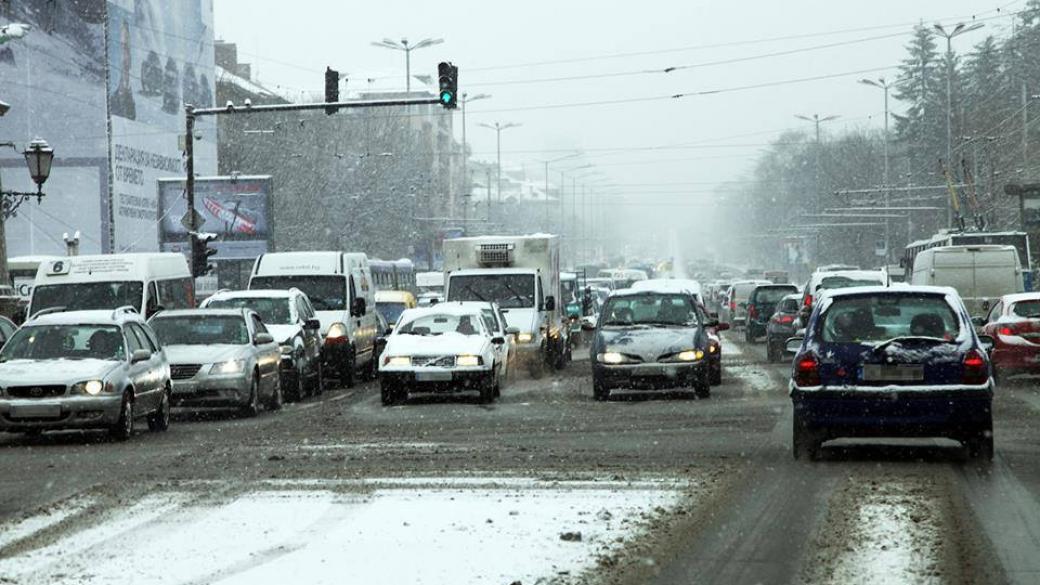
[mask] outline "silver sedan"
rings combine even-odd
[[[279,371],[281,353],[279,347],[256,313],[247,309],[199,309],[162,312],[151,319],[150,323],[158,335],[168,355],[173,383],[173,404],[177,406],[200,407],[237,407],[245,416],[256,416],[262,403],[270,410],[281,409],[283,399]]]

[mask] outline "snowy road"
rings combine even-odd
[[[795,462],[790,456],[790,411],[784,388],[785,367],[765,363],[763,347],[734,342],[730,336],[724,381],[707,401],[681,395],[625,396],[602,404],[591,400],[586,363],[576,363],[557,377],[516,380],[493,405],[445,397],[415,399],[403,407],[382,408],[374,383],[335,391],[256,419],[178,417],[168,434],[141,433],[125,444],[74,434],[0,437],[0,583],[486,583],[872,583],[1034,583],[1040,580],[1040,425],[1040,391],[1026,383],[999,390],[996,406],[997,460],[986,470],[964,462],[959,446],[941,441],[836,444],[825,449],[822,462]]]

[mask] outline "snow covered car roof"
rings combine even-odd
[[[484,305],[487,303],[475,302],[462,302],[455,301],[451,302],[441,302],[431,306],[425,307],[418,307],[405,310],[401,315],[400,320],[402,324],[407,320],[411,320],[426,315],[435,315],[439,314],[452,315],[480,315],[481,309],[480,305]]]
[[[957,292],[953,287],[917,285],[908,285],[899,287],[881,286],[862,286],[837,289],[823,289],[819,291],[821,299],[826,298],[834,299],[849,296],[880,294],[888,293],[909,294],[916,293],[949,296],[949,295],[958,296]]]
[[[190,309],[168,310],[157,313],[153,319],[157,319],[174,317],[197,316],[230,316],[243,317],[248,313],[254,312],[250,309],[238,308],[201,308],[199,309]]]
[[[293,288],[291,289],[257,289],[233,291],[219,291],[208,298],[207,302],[214,299],[255,298],[289,298],[294,295],[299,294],[304,294],[299,289]]]
[[[538,270],[534,268],[510,268],[488,267],[490,268],[466,269],[462,269],[450,272],[452,277],[472,275],[485,275],[489,273],[502,274],[534,274]]]
[[[660,292],[685,292],[693,295],[700,296],[701,292],[701,286],[698,281],[690,279],[648,279],[634,282],[631,287],[632,290],[642,290]]]
[[[24,326],[51,325],[120,324],[126,322],[133,322],[144,323],[145,321],[137,312],[128,308],[122,308],[113,310],[95,310],[69,311],[48,313],[36,316],[26,322]]]
[[[1018,293],[1005,295],[1001,297],[1001,301],[1005,303],[1013,303],[1032,300],[1040,300],[1040,292],[1028,292],[1024,293]]]

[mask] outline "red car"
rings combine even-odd
[[[995,377],[1002,377],[1015,374],[1040,374],[1040,292],[1030,292],[1002,296],[992,307],[986,318],[980,322],[984,333],[993,337],[995,344],[991,356]]]

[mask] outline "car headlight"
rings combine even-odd
[[[456,359],[456,365],[462,367],[473,367],[482,365],[483,361],[481,356],[473,355],[459,355]]]
[[[389,356],[384,359],[384,365],[393,366],[411,366],[411,358],[408,356]]]
[[[517,335],[517,341],[521,343],[529,343],[533,341],[534,337],[533,333],[529,332],[522,332]]]
[[[702,360],[705,354],[702,350],[696,349],[692,350],[688,350],[677,353],[674,357],[675,360],[680,361],[689,362]]]
[[[346,325],[340,322],[336,322],[330,326],[326,335],[326,342],[331,343],[341,343],[347,341],[348,331]]]
[[[280,348],[281,353],[283,356],[292,355],[294,352],[294,347],[290,345],[281,345]]]
[[[714,344],[710,344],[708,348],[708,352],[711,353],[716,353],[718,350],[718,346]]]
[[[238,374],[245,370],[245,360],[233,360],[213,364],[210,370],[210,374],[221,375]]]
[[[610,351],[597,354],[597,362],[616,365],[617,364],[632,363],[637,361],[618,352],[608,352]]]
[[[106,391],[111,391],[110,387],[107,387],[101,380],[89,380],[72,385],[71,394],[85,394],[94,396]]]

